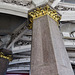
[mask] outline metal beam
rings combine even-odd
[[[59,21],[68,21],[75,20],[75,11],[58,11],[62,16],[61,20]]]
[[[9,49],[17,40],[21,38],[21,36],[27,32],[29,30],[26,28],[18,35],[17,36],[8,46],[7,49]]]
[[[54,8],[54,7],[58,5],[58,3],[62,0],[54,0],[54,1],[51,6]]]
[[[31,51],[31,45],[27,45],[25,46],[24,44],[23,46],[13,47],[12,50],[13,54],[16,53],[24,52]]]
[[[68,56],[71,58],[75,58],[75,52],[68,52]]]
[[[29,71],[30,69],[30,67],[10,67],[12,68],[8,68],[7,72],[14,71],[22,71],[20,70],[24,71],[22,70],[27,71],[25,70]]]
[[[32,0],[32,2],[36,5],[34,6],[38,6],[44,4],[48,2],[48,0]]]
[[[71,3],[64,2],[60,2],[59,1],[58,6],[62,6],[68,8],[75,8],[75,4]]]
[[[30,62],[30,58],[23,58],[19,59],[16,59],[9,63],[9,65],[21,63],[26,63]]]

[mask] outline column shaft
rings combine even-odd
[[[58,26],[56,22],[48,16],[46,14],[45,16],[35,19],[34,18],[33,25],[33,32],[32,41],[32,45],[31,60],[31,75],[74,75],[72,70],[68,56],[62,40],[62,38],[60,34]]]

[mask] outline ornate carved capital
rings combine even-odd
[[[2,58],[6,59],[10,61],[12,61],[13,57],[11,53],[12,52],[4,49],[1,50],[0,48],[0,58]]]
[[[59,23],[59,22],[61,18],[61,16],[55,11],[57,10],[55,10],[51,7],[48,5],[46,5],[42,7],[39,7],[35,9],[30,12],[29,11],[28,17],[29,15],[29,28],[32,29],[33,20],[37,18],[41,17],[45,15],[48,15],[49,16],[58,23]]]

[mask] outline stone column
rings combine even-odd
[[[60,34],[60,33],[57,22],[56,22],[51,18],[49,17],[51,16],[46,15],[41,17],[40,17],[33,20],[33,30],[32,41],[32,45],[31,60],[31,75],[74,75],[69,59],[68,55],[64,46],[61,35]]]
[[[8,50],[4,49],[1,49],[0,51],[0,55],[1,55],[2,52],[3,54],[2,53],[3,57],[0,56],[0,70],[0,75],[6,75],[6,73],[9,63],[9,59],[5,58],[5,56],[13,54],[12,53],[12,52]]]

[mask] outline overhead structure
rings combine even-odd
[[[69,11],[57,11],[62,15],[62,19],[59,21],[71,21],[75,20],[75,11],[71,11],[67,10]]]
[[[9,1],[11,2],[7,1],[3,2],[4,1],[0,1],[0,12],[2,13],[14,15],[23,17],[28,18],[28,11],[40,5],[48,3],[49,4],[54,8],[57,6],[61,6],[57,8],[61,9],[59,8],[62,7],[63,7],[64,10],[64,7],[70,9],[75,9],[75,4],[68,3],[62,2],[60,1],[62,0],[55,0],[51,5],[49,0],[32,0],[32,3],[31,0],[29,0],[28,3],[29,4],[22,4],[24,3],[19,4],[17,4],[21,2],[16,1],[16,5],[15,3],[14,5],[15,2]],[[71,16],[73,12],[71,10],[68,12],[66,12],[67,14],[66,18],[65,15],[60,13],[63,17],[62,16],[61,21],[67,21],[68,19],[68,22],[71,18],[71,20],[75,20],[75,18],[72,16]],[[61,12],[63,12],[62,10]],[[69,14],[70,12],[70,16]],[[69,16],[69,20],[68,18]],[[25,6],[24,7],[24,5],[25,5]],[[65,13],[65,12],[64,11],[64,13]]]
[[[55,0],[52,4],[51,6],[54,8],[54,7],[58,5],[58,3],[62,0]]]
[[[32,1],[36,7],[37,6],[47,3],[48,3],[49,0],[32,0]]]
[[[0,12],[3,13],[14,15],[21,16],[22,17],[26,17],[27,19],[27,14],[29,9],[25,7],[17,5],[9,4],[8,3],[0,2]]]

